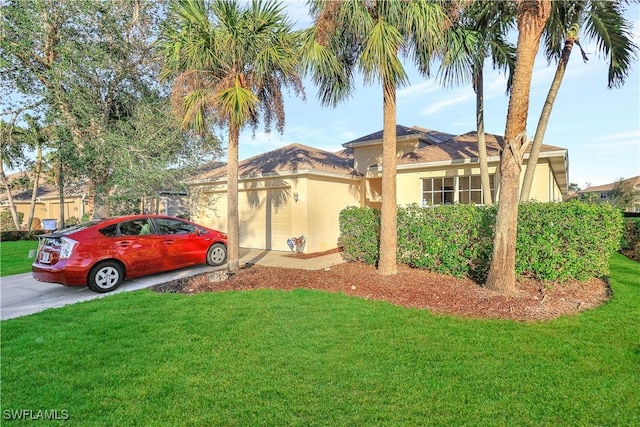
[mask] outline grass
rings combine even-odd
[[[26,273],[31,271],[31,266],[35,258],[29,258],[29,251],[37,249],[38,245],[38,240],[34,241],[20,241],[0,242],[0,277],[17,274]]]
[[[604,306],[582,314],[546,322],[523,324],[511,321],[462,319],[334,294],[303,290],[288,292],[266,290],[185,295],[158,294],[148,290],[124,293],[2,322],[2,417],[19,410],[67,411],[69,419],[58,424],[105,425],[331,425],[464,425],[475,426],[640,425],[640,329],[640,265],[616,254],[611,259],[613,299]],[[31,425],[30,421],[16,421],[12,425]]]

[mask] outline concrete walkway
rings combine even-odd
[[[4,320],[31,314],[50,308],[61,307],[70,304],[105,297],[119,293],[137,290],[176,279],[188,277],[201,273],[225,269],[225,267],[212,267],[205,265],[200,265],[170,272],[148,276],[126,281],[115,291],[103,294],[99,294],[92,291],[87,287],[67,287],[57,284],[39,282],[34,279],[30,273],[8,276],[0,278],[0,318]],[[340,253],[306,259],[290,257],[288,252],[257,250],[240,248],[240,266],[255,264],[266,266],[298,269],[319,270],[344,262]]]

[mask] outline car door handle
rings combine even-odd
[[[132,241],[121,241],[120,243],[119,241],[117,245],[120,247],[126,247],[131,246]]]
[[[172,240],[165,240],[163,243],[167,245],[173,244],[175,242]]]

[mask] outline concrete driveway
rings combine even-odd
[[[199,273],[213,271],[217,269],[225,269],[226,266],[216,268],[204,265],[200,265],[175,271],[148,276],[126,281],[117,290],[103,294],[95,293],[85,286],[79,287],[66,287],[58,284],[39,282],[34,279],[30,273],[8,276],[0,278],[0,316],[3,320],[35,313],[50,308],[61,307],[70,304],[100,298],[119,293],[147,288],[156,284],[167,282],[177,278],[188,277]]]
[[[60,307],[70,304],[109,296],[122,292],[133,291],[150,287],[154,285],[207,272],[226,269],[226,265],[221,267],[212,267],[205,264],[174,271],[134,279],[126,281],[116,290],[105,294],[99,294],[92,291],[87,287],[66,287],[61,285],[36,281],[30,273],[0,277],[0,318],[4,320],[35,313],[46,309]],[[239,256],[240,266],[258,264],[266,266],[315,270],[326,268],[344,262],[340,253],[308,259],[298,259],[289,257],[287,252],[259,250],[240,248]]]

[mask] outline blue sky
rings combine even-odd
[[[613,182],[619,178],[628,178],[640,174],[640,62],[634,62],[632,72],[621,89],[607,89],[607,60],[598,55],[593,41],[580,40],[590,59],[586,64],[575,47],[561,87],[555,102],[544,140],[545,144],[567,148],[569,152],[569,181],[585,189],[588,183],[594,186]],[[321,106],[317,99],[317,90],[310,81],[305,81],[306,103],[292,96],[285,101],[287,123],[283,136],[274,131],[268,135],[258,128],[254,139],[250,131],[244,132],[240,140],[240,160],[293,143],[298,143],[331,151],[342,150],[342,144],[351,140],[382,129],[382,95],[380,85],[362,86],[361,78],[353,96],[334,109]],[[397,123],[406,126],[416,125],[449,133],[460,134],[475,130],[475,95],[471,87],[443,88],[433,75],[429,80],[419,76],[412,66],[407,66],[411,86],[400,89],[397,95]],[[485,74],[485,130],[495,134],[504,134],[508,103],[505,93],[506,80],[503,74],[489,71],[490,63]],[[555,72],[555,63],[549,65],[543,55],[538,55],[532,81],[527,135],[533,138],[542,106]],[[303,0],[288,0],[287,5],[290,17],[302,27],[310,25]],[[640,5],[629,5],[628,17],[634,24],[634,42],[640,46]]]

